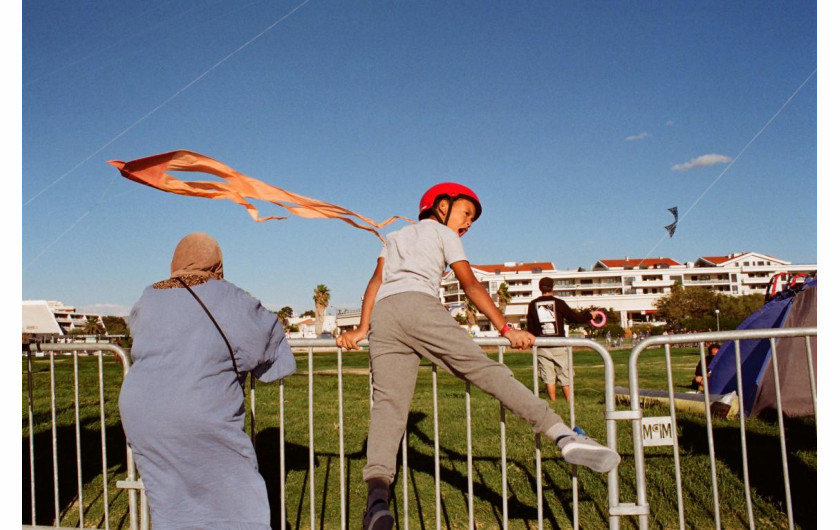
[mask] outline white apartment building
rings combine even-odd
[[[63,331],[56,320],[54,315],[46,301],[42,300],[34,301],[22,301],[22,333],[34,339],[42,340],[57,336],[64,335]]]
[[[36,300],[38,301],[22,301],[22,332],[39,335],[67,335],[71,330],[84,328],[88,318],[94,318],[104,328],[104,322],[99,314],[77,312],[75,307],[65,305],[58,301]]]
[[[298,327],[298,331],[288,333],[289,338],[320,338],[317,331],[317,322],[315,317],[292,317],[287,320],[289,325]],[[336,315],[324,315],[321,334],[331,335],[336,328]]]
[[[723,256],[704,256],[693,262],[680,263],[668,257],[640,259],[631,258],[599,260],[590,270],[556,270],[551,262],[511,262],[487,265],[471,265],[475,275],[498,305],[498,287],[503,283],[507,284],[511,299],[505,310],[506,319],[517,327],[523,327],[528,303],[540,294],[538,284],[540,279],[547,276],[555,280],[554,295],[564,300],[574,309],[592,306],[615,310],[621,315],[621,326],[627,328],[639,323],[661,324],[656,317],[655,301],[662,296],[669,294],[674,283],[679,280],[684,287],[697,286],[732,295],[763,294],[769,281],[778,273],[816,275],[817,264],[799,265],[771,256],[755,252],[742,252]],[[454,314],[462,311],[465,301],[464,294],[452,270],[443,275],[440,297],[442,303]],[[337,317],[337,326],[343,330],[352,329],[359,321],[359,311],[343,311]],[[493,328],[480,314],[478,324],[482,331],[490,332]]]

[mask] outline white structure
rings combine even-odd
[[[22,301],[22,333],[26,334],[35,339],[41,339],[56,336],[64,335],[64,334],[47,302],[42,300],[34,301]]]
[[[292,317],[287,319],[290,326],[297,326],[299,331],[295,332],[289,332],[289,338],[319,338],[317,334],[317,323],[315,317]],[[336,328],[336,315],[324,315],[322,334],[328,334],[332,336],[333,332]]]
[[[668,257],[640,259],[601,259],[589,270],[559,271],[549,262],[522,263],[513,262],[491,265],[472,265],[473,273],[498,304],[497,290],[502,283],[507,284],[511,299],[505,310],[506,319],[518,327],[523,327],[528,303],[540,294],[538,284],[540,279],[547,276],[555,280],[554,294],[565,301],[574,309],[596,306],[620,312],[622,326],[627,328],[640,323],[661,324],[656,318],[655,300],[670,293],[675,281],[680,281],[684,287],[697,286],[732,295],[764,294],[767,284],[775,274],[785,272],[794,275],[800,273],[816,275],[817,265],[798,265],[770,256],[754,252],[744,252],[723,256],[705,256],[684,265]],[[461,311],[465,302],[464,294],[453,272],[449,271],[442,277],[441,302],[454,314]],[[345,311],[338,314],[338,327],[343,330],[351,329],[359,323],[360,311]],[[483,333],[492,331],[489,322],[479,314],[479,326]]]
[[[104,323],[100,315],[91,313],[81,313],[76,311],[75,307],[65,306],[62,302],[38,300],[34,301],[22,301],[23,314],[22,321],[22,332],[44,336],[67,335],[71,330],[84,328],[89,318],[94,318],[105,329]]]

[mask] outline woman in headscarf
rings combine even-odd
[[[237,529],[270,529],[270,515],[265,483],[258,471],[255,451],[244,429],[243,387],[248,371],[264,382],[279,380],[295,372],[295,363],[280,320],[246,292],[223,279],[222,253],[216,241],[206,234],[196,233],[184,237],[174,250],[170,278],[147,287],[127,318],[133,339],[131,367],[122,386],[119,403],[122,423],[147,493],[155,530],[176,528]]]

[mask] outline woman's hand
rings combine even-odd
[[[336,343],[339,347],[350,350],[351,349],[359,349],[357,343],[357,342],[366,338],[367,332],[361,329],[354,330],[343,333],[338,337],[336,339]]]

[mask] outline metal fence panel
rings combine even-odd
[[[340,528],[348,528],[348,501],[345,446],[345,438],[351,430],[365,429],[366,423],[356,422],[346,429],[344,417],[344,389],[342,353],[330,339],[291,339],[290,343],[295,349],[304,348],[306,357],[307,400],[306,421],[308,454],[307,483],[310,528],[318,525],[317,508],[327,502],[337,502],[340,506]],[[35,416],[33,394],[34,384],[31,357],[34,353],[50,356],[50,429],[52,433],[54,517],[50,524],[58,528],[67,517],[67,506],[59,501],[59,438],[56,433],[55,355],[72,354],[74,362],[73,393],[77,468],[82,469],[82,437],[79,429],[80,379],[78,373],[78,352],[98,351],[98,399],[102,464],[101,471],[102,491],[98,496],[104,500],[103,527],[110,528],[112,517],[122,518],[121,526],[146,529],[151,525],[142,481],[138,477],[130,448],[126,444],[126,473],[124,479],[117,481],[118,496],[125,490],[128,496],[128,513],[110,513],[110,500],[115,496],[108,487],[113,458],[109,461],[106,433],[106,402],[103,354],[113,354],[121,360],[123,378],[130,368],[130,359],[120,347],[109,344],[34,344],[27,355],[29,407],[28,411],[29,433],[32,525],[46,523],[36,519],[35,445],[33,439]],[[316,351],[335,354],[337,379],[339,499],[328,498],[318,499],[315,479],[322,424],[317,426],[313,361]],[[599,355],[604,364],[604,416],[606,428],[606,445],[616,450],[617,438],[616,421],[622,418],[615,408],[613,359],[603,346],[591,340],[572,338],[549,339],[540,337],[532,351],[534,394],[539,394],[536,346],[553,347],[565,346],[590,349]],[[290,496],[303,500],[304,491],[290,492],[286,483],[288,468],[287,450],[288,434],[286,401],[289,397],[286,381],[279,381],[277,394],[279,431],[277,458],[279,462],[279,503],[281,520],[287,520],[290,510],[287,502]],[[438,374],[435,368],[432,373],[433,389],[432,399],[434,429],[435,527],[440,528],[444,521],[441,505],[441,456],[438,384]],[[467,382],[464,392],[467,456],[467,495],[469,526],[475,526],[473,456],[472,390]],[[499,406],[498,428],[500,439],[499,455],[501,473],[502,527],[508,526],[508,443],[522,444],[522,440],[508,440],[506,410]],[[259,428],[269,417],[258,409],[257,393],[271,385],[256,385],[252,377],[247,405],[251,440],[257,442]],[[533,437],[534,457],[537,522],[539,529],[543,524],[542,450],[540,435]],[[412,464],[409,460],[409,442],[407,434],[402,443],[403,471],[402,491],[403,509],[401,528],[409,527],[409,473]],[[607,476],[610,505],[608,515],[610,528],[618,528],[618,471],[613,469]],[[70,504],[79,508],[78,522],[87,526],[98,523],[85,518],[85,503],[91,502],[82,493],[84,480],[80,471],[76,480],[78,491]],[[503,363],[507,339],[475,339],[479,345],[498,348],[498,358]],[[576,470],[572,468],[573,524],[578,527],[578,484]],[[574,390],[570,407],[570,426],[574,426]],[[573,369],[571,352],[568,365]]]
[[[721,501],[718,489],[717,461],[715,455],[712,406],[708,386],[705,344],[711,342],[734,341],[737,388],[738,397],[745,395],[742,381],[740,341],[755,339],[774,339],[800,337],[805,341],[807,361],[803,363],[808,367],[813,402],[814,420],[816,426],[816,380],[811,355],[811,338],[817,335],[817,327],[785,328],[742,330],[650,337],[637,344],[630,353],[628,368],[630,396],[630,410],[627,418],[632,424],[633,447],[636,482],[636,502],[622,505],[630,507],[626,515],[637,515],[639,527],[645,529],[649,526],[650,507],[647,499],[643,431],[643,410],[641,404],[639,377],[639,358],[644,351],[656,346],[665,346],[670,418],[674,430],[673,443],[674,464],[680,529],[686,526],[682,493],[683,483],[678,444],[674,386],[671,363],[671,345],[700,343],[699,360],[702,369],[705,424],[709,449],[711,481],[715,526],[721,528]],[[779,443],[781,449],[782,479],[785,495],[785,505],[789,528],[795,528],[785,431],[785,421],[778,368],[776,340],[770,340],[770,368],[774,377]],[[750,528],[756,528],[748,462],[748,449],[744,407],[739,405],[739,428],[743,483],[748,523]]]
[[[62,521],[68,517],[69,509],[62,505],[60,488],[62,465],[57,416],[59,410],[66,410],[67,405],[59,402],[56,383],[56,355],[64,354],[72,358],[73,368],[71,397],[73,416],[74,457],[76,470],[76,492],[72,504],[77,507],[79,527],[87,526],[85,518],[85,498],[83,492],[85,481],[83,474],[85,468],[83,456],[90,447],[83,447],[82,424],[80,413],[80,389],[79,352],[90,352],[98,357],[97,365],[99,437],[101,457],[101,473],[102,491],[97,497],[101,499],[103,510],[102,521],[106,529],[110,528],[110,505],[114,501],[109,489],[107,438],[104,383],[103,355],[108,351],[121,361],[123,368],[123,378],[129,368],[129,358],[121,348],[115,345],[102,343],[80,344],[32,344],[26,353],[27,369],[27,390],[30,497],[30,521],[32,526],[45,521],[38,521],[38,485],[36,465],[35,420],[36,385],[33,376],[33,355],[47,357],[49,361],[49,429],[51,441],[53,516],[51,521],[52,527],[61,527]],[[137,490],[130,490],[128,494],[130,518],[129,527],[133,530],[137,529]],[[136,478],[133,457],[130,450],[126,447],[127,482],[134,482]]]

